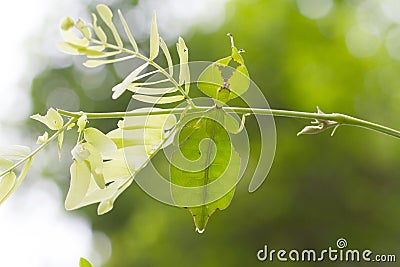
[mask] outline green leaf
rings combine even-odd
[[[66,42],[61,42],[57,44],[59,49],[60,50],[65,53],[75,55],[86,55],[87,57],[94,58],[100,58],[108,56],[111,56],[117,54],[122,52],[120,51],[116,51],[119,53],[113,52],[104,52],[102,51],[106,48],[103,46],[95,46],[85,47],[70,43]]]
[[[127,35],[130,42],[135,52],[138,52],[139,50],[138,46],[133,36],[125,19],[121,11],[119,9],[118,12],[119,16],[124,28],[126,35]]]
[[[199,77],[198,82],[198,88],[205,94],[213,98],[214,99],[222,101],[221,97],[219,96],[220,92],[220,88],[222,87],[224,83],[224,79],[222,76],[218,66],[215,62],[213,64],[209,66],[203,71]]]
[[[158,80],[152,81],[143,82],[137,83],[133,83],[128,87],[144,86],[151,85],[162,84],[167,82],[167,83],[171,81],[167,78],[165,79]],[[146,73],[147,77],[148,76],[147,74],[149,73]]]
[[[150,63],[146,62],[134,70],[119,84],[115,85],[112,89],[113,93],[114,92],[112,96],[113,99],[117,99],[119,97],[126,91],[130,84],[140,78],[142,77],[138,76],[144,69],[146,69],[149,64]]]
[[[9,169],[10,168],[14,165],[13,161],[10,160],[2,157],[0,155],[0,173],[4,171]]]
[[[79,267],[93,267],[91,263],[87,260],[84,258],[80,258],[79,265]]]
[[[108,26],[113,24],[112,20],[113,16],[113,14],[111,10],[107,5],[103,4],[98,4],[96,7],[97,11],[102,19]]]
[[[162,50],[166,58],[169,70],[169,73],[172,77],[173,73],[173,64],[170,52],[169,51],[168,47],[162,37],[159,38],[159,43]]]
[[[97,129],[95,128],[88,128],[84,130],[84,137],[86,141],[92,145],[103,154],[106,155],[110,155],[116,152],[117,148],[114,142],[103,133]]]
[[[40,122],[41,122],[46,125],[49,129],[54,130],[58,130],[62,128],[63,126],[63,120],[61,116],[57,111],[52,108],[50,108],[47,112],[45,116],[42,116],[38,114],[33,115],[29,118],[31,118]]]
[[[44,143],[47,142],[48,138],[48,132],[46,131],[43,135],[38,137],[36,144],[40,144],[39,145]]]
[[[79,163],[84,161],[85,160],[90,156],[90,152],[86,149],[82,143],[78,143],[72,150],[71,153],[73,157],[73,159],[79,162]]]
[[[122,48],[123,47],[123,43],[115,26],[112,20],[113,16],[113,14],[110,8],[107,6],[103,4],[100,4],[96,6],[98,12],[100,16],[107,26],[109,27],[113,34],[115,40],[118,46]]]
[[[121,62],[126,60],[131,59],[137,57],[134,55],[129,55],[131,56],[127,56],[113,59],[105,60],[88,60],[82,64],[85,65],[83,66],[90,68],[94,68],[103,65],[113,63]],[[103,53],[103,56],[107,56],[107,53]]]
[[[61,29],[64,31],[66,31],[72,28],[75,24],[73,20],[69,17],[68,17],[64,19],[61,24]]]
[[[70,123],[72,124],[69,124],[66,130],[68,130],[66,131],[73,129],[71,128],[75,127],[75,123]]]
[[[243,94],[248,90],[250,83],[249,73],[248,72],[243,59],[238,50],[233,43],[233,38],[232,43],[231,55],[229,57],[223,58],[208,66],[200,75],[198,81],[198,88],[205,94],[220,102],[225,103]],[[230,66],[231,62],[233,66]]]
[[[188,62],[188,49],[183,38],[179,37],[177,45],[177,49],[180,61],[179,85],[181,85],[185,84],[185,90],[187,94],[189,92],[190,84],[190,72]]]
[[[23,167],[18,177],[15,182],[15,176],[14,179],[15,183],[13,185],[11,189],[4,195],[3,194],[1,198],[0,196],[0,204],[2,204],[19,186],[22,182],[26,176],[30,168],[34,158],[30,157]],[[0,187],[1,189],[1,184]]]
[[[99,188],[94,181],[90,181],[89,189],[85,197],[84,198],[76,208],[79,208],[104,201],[111,199],[117,192],[119,187],[123,180],[119,181],[112,181],[106,188],[102,189]]]
[[[91,33],[89,27],[83,20],[80,19],[76,22],[75,26],[82,34],[86,39],[90,40],[91,36]]]
[[[65,42],[74,45],[78,47],[83,48],[87,47],[89,44],[89,40],[85,38],[82,38],[78,37],[72,29],[70,29],[66,31],[61,31],[62,36]]]
[[[78,208],[92,204],[99,203],[98,215],[100,215],[112,209],[113,204],[116,199],[131,183],[128,179],[130,179],[132,175],[130,170],[127,165],[124,155],[124,153],[121,153],[121,159],[114,159],[104,162],[103,169],[104,176],[108,185],[104,189],[100,189],[93,180],[91,180],[87,194],[76,208]],[[133,169],[133,165],[129,168]]]
[[[175,126],[177,122],[176,116],[171,114],[164,114],[162,115],[153,115],[143,116],[125,117],[118,125],[120,129],[127,130],[132,130],[146,128],[161,129],[168,130]],[[144,108],[134,110],[137,112],[152,111],[162,110],[158,108],[150,108],[152,109]]]
[[[61,160],[61,151],[64,138],[64,132],[61,132],[58,137],[58,150],[59,160]]]
[[[13,188],[15,183],[16,177],[16,175],[12,172],[10,172],[4,175],[5,176],[0,177],[0,203],[2,203],[9,194],[10,192]]]
[[[250,83],[249,72],[248,74],[247,68],[243,65],[236,67],[236,70],[228,80],[229,85],[231,86],[229,88],[231,92],[230,99],[236,98],[244,93],[248,90]]]
[[[152,96],[136,94],[132,96],[132,98],[142,102],[156,104],[167,104],[176,102],[184,100],[184,96],[180,95],[172,96],[168,96],[164,97],[160,96]]]
[[[142,128],[144,129],[126,130],[116,129],[108,133],[107,136],[116,144],[118,148],[133,146],[154,146],[159,144],[163,138],[163,132],[161,129],[157,129],[149,128],[150,129]]]
[[[132,92],[141,94],[146,95],[163,95],[168,93],[172,93],[178,91],[178,89],[177,87],[159,88],[143,87],[139,85],[141,84],[131,84],[128,88],[128,90]]]
[[[133,180],[134,179],[130,179],[125,183],[124,183],[122,187],[119,187],[117,191],[112,198],[105,200],[101,201],[98,207],[97,211],[98,215],[102,215],[110,211],[113,207],[114,203],[119,196],[130,186]]]
[[[86,143],[82,146],[90,153],[89,155],[85,160],[89,166],[91,171],[91,173],[97,185],[100,189],[104,189],[105,187],[105,180],[103,174],[103,161],[102,156],[99,150],[95,147],[89,143]],[[115,144],[113,142],[113,144],[116,148]]]
[[[93,29],[96,35],[102,43],[107,43],[107,37],[103,30],[100,26],[97,25],[97,18],[96,14],[92,13],[92,17]]]
[[[126,179],[130,177],[131,175],[130,169],[134,169],[134,166],[132,166],[128,167],[127,162],[125,158],[121,159],[117,159],[111,160],[104,162],[103,167],[103,172],[104,176],[107,181],[114,181],[120,179]]]
[[[122,51],[118,51],[106,52],[101,51],[101,52],[97,54],[95,53],[86,53],[86,56],[89,58],[95,59],[99,59],[113,56],[118,55],[122,53]],[[125,60],[132,58],[135,58],[132,56],[128,58],[124,57],[122,57],[124,61]],[[87,66],[85,67],[89,67],[91,66]],[[98,64],[96,67],[99,66]],[[118,58],[117,58],[115,59],[120,59]],[[118,62],[117,60],[116,62]],[[100,65],[102,65],[101,63]]]
[[[87,116],[85,115],[81,115],[83,116],[80,116],[77,122],[78,130],[78,132],[82,132],[86,127],[86,125],[88,121],[87,120]]]
[[[75,160],[74,161],[70,168],[71,179],[70,184],[69,190],[65,202],[65,208],[68,210],[76,209],[79,205],[85,196],[89,188],[90,181],[91,177],[91,173],[90,168],[86,161],[79,162]]]
[[[31,166],[33,161],[33,157],[30,157],[27,162],[26,162],[19,175],[17,181],[17,185],[15,186],[19,186],[19,184],[23,181],[27,174]]]
[[[85,55],[90,58],[102,58],[107,56],[106,52],[104,52],[94,49],[84,48],[86,49],[82,49],[79,51],[80,53]],[[105,49],[102,46],[101,50]]]
[[[150,36],[150,54],[149,59],[152,60],[153,60],[158,56],[159,52],[159,36],[157,27],[156,14],[154,11],[152,22],[152,24]]]
[[[16,145],[13,145],[9,146],[0,148],[0,158],[2,158],[8,160],[20,160],[26,158],[31,152],[30,148],[26,146]]]
[[[67,54],[74,55],[80,55],[79,48],[81,48],[82,47],[78,47],[67,42],[61,42],[57,43],[57,46],[60,51]]]
[[[241,129],[240,130],[240,126],[237,120],[231,115],[227,113],[224,113],[224,125],[227,131],[228,131],[231,133],[239,133]]]
[[[176,151],[172,156],[170,168],[171,172],[171,182],[176,185],[193,189],[190,193],[186,193],[177,189],[173,189],[173,196],[176,203],[180,206],[188,208],[192,215],[198,232],[203,232],[210,216],[217,210],[222,210],[228,207],[233,196],[235,187],[238,177],[240,166],[240,158],[231,143],[229,135],[223,125],[223,118],[224,114],[222,110],[214,109],[203,116],[199,118],[193,118],[189,115],[185,117],[187,119],[181,125],[181,130],[175,141]]]

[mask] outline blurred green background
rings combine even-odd
[[[334,137],[330,137],[328,132],[313,136],[296,137],[296,133],[309,122],[297,119],[276,118],[277,146],[275,161],[266,181],[259,190],[251,194],[247,192],[247,182],[241,183],[229,208],[212,216],[204,234],[196,234],[190,214],[185,210],[164,205],[151,198],[133,184],[117,201],[113,211],[103,216],[97,216],[95,205],[75,212],[89,217],[95,230],[104,232],[112,241],[112,255],[104,267],[159,266],[364,266],[364,263],[300,263],[258,262],[256,252],[265,245],[275,249],[324,249],[330,246],[335,248],[338,237],[347,239],[349,248],[370,249],[376,253],[400,255],[400,183],[399,170],[400,140],[358,128],[340,127]],[[312,112],[317,105],[325,112],[340,112],[399,128],[400,94],[400,9],[390,8],[397,5],[396,1],[352,0],[345,1],[279,0],[231,0],[226,3],[224,21],[216,30],[208,32],[198,24],[183,34],[189,49],[190,60],[215,60],[228,55],[230,51],[226,33],[231,32],[235,37],[236,45],[246,51],[244,57],[252,79],[263,91],[271,107]],[[83,61],[75,60],[75,64],[45,69],[34,80],[32,85],[33,113],[43,113],[50,106],[73,110],[98,111],[122,111],[129,101],[128,95],[116,101],[111,100],[111,87],[121,79],[113,66],[98,70],[87,70],[78,65]],[[69,183],[68,161],[64,168],[54,171],[43,170],[43,175],[57,180],[65,194]],[[136,8],[137,1],[112,1],[111,8],[121,8],[125,13]],[[104,131],[114,128],[116,120],[90,122]],[[170,7],[162,1],[155,1],[151,9],[166,13]],[[146,32],[150,25],[144,24],[132,27]],[[39,133],[43,129],[30,121],[29,126]],[[187,1],[181,12],[184,18],[185,9],[191,9],[191,1]],[[147,47],[149,41],[145,38],[140,41],[143,48]],[[98,2],[94,0],[88,7],[88,14]],[[171,38],[168,43],[174,49],[175,41]],[[213,9],[213,2],[209,1],[208,11]],[[398,266],[388,263],[375,266]],[[160,35],[168,31],[161,26]]]

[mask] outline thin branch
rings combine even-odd
[[[0,173],[0,177],[12,171],[21,165],[28,160],[32,158],[39,152],[55,139],[63,132],[73,123],[78,119],[78,117],[72,116],[68,122],[60,129],[56,132],[47,140],[28,155],[19,161],[9,168]]]
[[[343,114],[337,113],[325,114],[310,112],[304,112],[287,110],[271,109],[250,108],[234,107],[222,107],[223,110],[229,113],[236,113],[260,115],[267,115],[285,117],[289,117],[307,119],[316,119],[334,121],[341,125],[354,126],[376,131],[393,137],[400,138],[400,131],[378,124]],[[88,119],[121,118],[126,117],[152,115],[175,114],[179,114],[186,110],[185,108],[176,108],[172,109],[167,109],[144,111],[113,112],[105,113],[84,113]],[[82,114],[82,112],[72,112],[61,110],[57,110],[61,115],[73,118],[79,118]],[[211,108],[210,106],[195,106],[187,111],[191,113],[196,113],[204,112]]]

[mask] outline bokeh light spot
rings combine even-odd
[[[321,18],[325,16],[330,12],[333,7],[333,1],[331,0],[317,0],[319,1],[311,0],[297,0],[297,2],[298,8],[301,14],[311,19],[316,19]]]
[[[361,58],[371,57],[379,50],[381,43],[379,36],[373,34],[366,31],[362,28],[358,26],[355,26],[349,30],[346,35],[346,43],[349,51],[353,56]]]

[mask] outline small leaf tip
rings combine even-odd
[[[234,48],[235,47],[233,35],[230,33],[227,34],[227,35],[230,39],[231,43],[231,47]]]
[[[199,229],[197,226],[196,228],[196,232],[200,234],[203,234],[205,232],[205,228]]]

